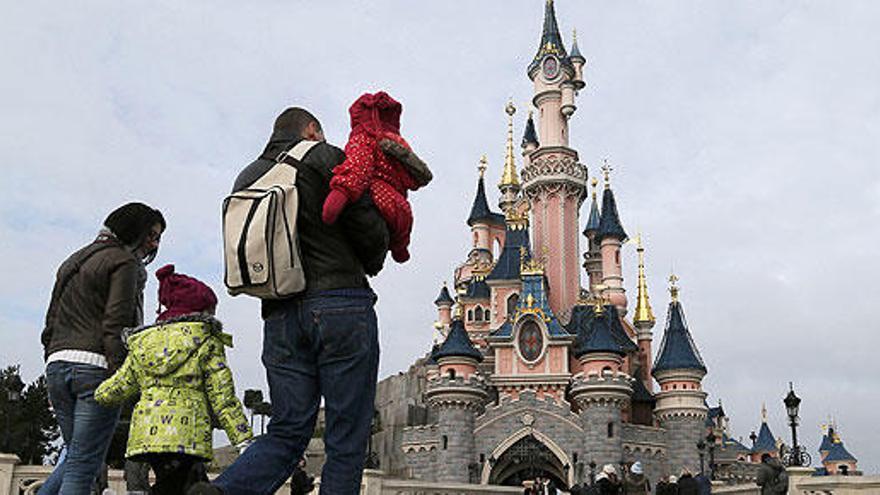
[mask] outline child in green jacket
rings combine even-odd
[[[197,464],[212,459],[212,416],[219,422],[233,445],[240,445],[252,436],[240,402],[236,397],[232,375],[227,363],[224,346],[232,347],[232,336],[222,332],[222,325],[213,315],[217,301],[215,294],[207,285],[191,277],[174,273],[174,265],[166,265],[155,273],[160,282],[159,303],[167,309],[158,316],[156,324],[135,329],[127,333],[126,338],[129,354],[121,368],[97,388],[94,399],[102,405],[117,405],[140,393],[140,397],[132,416],[126,455],[129,459],[149,463],[157,477],[151,492],[155,494],[184,494],[191,484],[204,480],[204,475],[194,476]]]

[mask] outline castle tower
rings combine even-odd
[[[547,257],[547,273],[550,289],[550,305],[555,313],[565,315],[576,303],[580,292],[578,221],[580,203],[586,198],[587,169],[578,160],[577,152],[569,147],[568,120],[575,110],[574,100],[578,65],[582,66],[582,62],[573,62],[567,54],[559,32],[552,0],[547,0],[545,10],[543,30],[538,51],[527,70],[528,76],[534,83],[533,103],[538,110],[540,145],[528,154],[528,159],[522,173],[523,189],[530,202],[532,214],[533,243],[536,255]]]
[[[505,243],[501,253],[492,270],[486,278],[486,282],[492,291],[491,305],[494,310],[493,319],[491,324],[493,329],[513,320],[521,297],[521,253],[530,251],[528,220],[527,214],[520,215],[510,208],[506,218],[507,229],[505,236]]]
[[[587,250],[584,254],[584,261],[583,266],[588,275],[589,283],[589,292],[597,297],[601,294],[596,294],[595,287],[602,284],[602,261],[599,247],[599,243],[596,238],[599,228],[601,218],[598,206],[596,188],[598,180],[594,177],[591,181],[592,191],[592,198],[588,220],[583,233],[588,242]]]
[[[575,348],[575,357],[580,361],[581,371],[571,381],[571,396],[579,407],[581,421],[584,432],[584,449],[598,465],[610,464],[616,465],[623,456],[622,437],[623,410],[628,408],[633,389],[631,377],[622,371],[623,358],[626,352],[614,334],[614,326],[619,319],[613,306],[603,306],[604,301],[596,299],[588,324],[579,328]]]
[[[605,188],[603,194],[601,216],[598,230],[594,238],[600,245],[600,251],[602,267],[602,284],[606,287],[605,291],[610,302],[616,306],[622,317],[626,315],[627,307],[627,301],[623,284],[621,256],[621,244],[626,241],[628,236],[624,230],[619,217],[613,192],[610,185],[610,175],[611,167],[606,163],[602,167],[605,179]]]
[[[467,222],[471,228],[473,239],[473,250],[485,253],[481,258],[488,256],[487,262],[492,262],[492,243],[498,235],[498,230],[504,228],[504,216],[490,210],[486,196],[484,177],[487,166],[487,158],[482,156],[478,167],[479,175],[477,189],[470,213]]]
[[[701,382],[707,371],[688,329],[681,304],[678,295],[677,278],[674,274],[670,278],[671,285],[670,289],[671,297],[667,317],[667,323],[657,359],[654,364],[652,374],[660,385],[660,390],[656,395],[657,402],[655,410],[655,415],[661,426],[667,430],[668,456],[669,466],[675,468],[688,465],[692,470],[700,464],[696,443],[703,438],[705,430],[705,421],[707,417],[706,394],[702,389]]]
[[[644,250],[640,233],[637,237],[638,269],[638,289],[636,306],[634,312],[633,326],[636,330],[636,335],[639,348],[639,356],[640,374],[637,378],[641,380],[648,391],[653,391],[653,383],[650,373],[650,366],[652,362],[652,341],[653,337],[652,330],[656,320],[649,302],[646,279],[644,257]]]
[[[448,328],[452,320],[451,316],[452,306],[454,302],[450,294],[445,281],[438,296],[434,302],[438,309],[438,322],[442,324],[444,328]]]
[[[761,461],[762,454],[768,454],[775,458],[779,458],[779,450],[777,440],[769,428],[767,414],[766,406],[762,404],[761,414],[762,418],[762,422],[759,428],[758,435],[754,438],[751,453],[751,461],[756,463]]]
[[[508,130],[506,143],[505,158],[503,172],[501,180],[498,186],[501,192],[501,197],[499,200],[499,206],[505,214],[515,205],[519,197],[520,187],[514,156],[513,135],[513,116],[516,110],[512,102],[508,102],[505,108],[508,118]]]
[[[469,465],[477,461],[474,434],[474,416],[481,411],[488,394],[483,379],[476,370],[483,358],[482,354],[474,347],[465,330],[461,317],[461,309],[457,309],[457,313],[446,340],[433,355],[439,366],[439,374],[429,381],[425,397],[431,407],[437,410],[438,435],[440,444],[437,451],[436,477],[437,481],[466,483],[471,482],[469,475]]]

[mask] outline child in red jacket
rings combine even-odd
[[[374,203],[388,225],[390,236],[390,249],[394,260],[403,264],[410,256],[408,250],[413,220],[411,208],[406,193],[426,185],[432,177],[426,165],[413,152],[399,132],[402,105],[386,93],[381,91],[374,94],[366,93],[356,100],[349,109],[352,129],[345,150],[346,160],[333,169],[334,175],[330,182],[330,191],[324,203],[322,215],[323,221],[328,224],[334,223],[346,205],[359,199],[363,193],[369,191]]]

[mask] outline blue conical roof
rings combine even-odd
[[[518,280],[520,277],[521,255],[521,248],[530,249],[529,233],[527,229],[518,227],[512,228],[509,224],[506,230],[504,246],[498,260],[490,273],[487,277],[487,280]]]
[[[777,443],[765,420],[761,425],[755,444],[752,450],[754,452],[772,452],[777,450]]]
[[[549,54],[557,56],[562,64],[569,66],[570,62],[558,27],[553,0],[547,0],[545,7],[544,20],[541,40],[538,51],[529,66],[527,72],[531,75],[533,71],[537,69],[544,57]]]
[[[858,460],[847,451],[842,442],[832,442],[831,447],[828,454],[822,462],[839,462],[850,461],[854,462]]]
[[[472,299],[488,299],[490,296],[490,288],[483,278],[479,279],[475,278],[468,284],[464,297]]]
[[[628,237],[620,221],[613,192],[610,187],[606,187],[603,194],[601,215],[597,237],[600,240],[606,237],[613,237],[625,242]]]
[[[529,144],[533,144],[537,147],[539,144],[538,138],[533,119],[531,113],[529,113],[524,132],[521,146],[525,147]]]
[[[583,233],[587,235],[592,232],[597,232],[600,227],[601,216],[599,210],[596,197],[594,196],[591,202],[590,212],[587,223]]]
[[[591,352],[610,352],[623,355],[637,347],[626,335],[620,323],[616,308],[612,305],[606,305],[601,315],[597,317],[592,306],[584,305],[576,305],[572,311],[572,316],[567,327],[568,332],[576,335],[574,354],[577,358]]]
[[[829,430],[828,434],[823,435],[819,449],[820,452],[826,452],[830,451],[832,446],[833,442],[830,435],[833,435],[833,430]]]
[[[463,323],[460,319],[454,319],[451,325],[450,331],[446,339],[437,351],[432,356],[434,360],[438,360],[444,357],[466,357],[475,359],[480,363],[483,359],[482,353],[475,348],[468,335]]]
[[[573,39],[571,50],[569,57],[570,60],[574,60],[579,59],[582,61],[586,60],[584,56],[581,53],[578,47],[577,41]]]
[[[478,185],[476,195],[467,222],[470,227],[477,223],[492,223],[496,224],[504,222],[504,216],[490,210],[486,196],[484,180],[481,175],[478,180]]]
[[[435,299],[434,304],[438,306],[445,304],[453,304],[454,302],[453,298],[452,298],[446,285],[444,285],[441,289],[439,296]]]
[[[706,372],[706,367],[694,343],[686,324],[682,306],[679,301],[672,301],[669,306],[666,327],[661,344],[658,356],[654,364],[653,371],[655,375],[659,371],[679,369],[691,369]]]

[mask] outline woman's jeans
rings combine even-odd
[[[362,473],[373,416],[379,355],[376,315],[373,308],[376,298],[370,289],[341,289],[293,298],[285,307],[268,314],[265,321],[262,361],[266,368],[273,412],[266,435],[260,436],[215,482],[228,495],[272,495],[292,474],[312,435],[321,399],[324,398],[326,425],[324,436],[326,458],[321,477],[321,494],[354,495],[360,493]]]
[[[66,495],[86,495],[90,493],[94,482],[105,457],[119,417],[119,408],[106,408],[97,404],[94,399],[94,392],[100,383],[109,377],[108,370],[90,365],[67,362],[52,362],[47,367],[46,374],[49,394],[67,451],[66,457],[58,464],[50,477],[39,491],[37,495],[53,495],[60,492]]]

